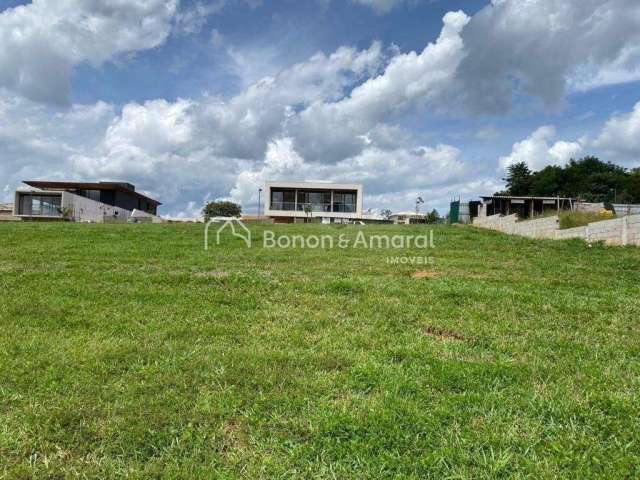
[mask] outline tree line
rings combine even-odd
[[[577,160],[572,159],[564,166],[548,166],[538,171],[532,171],[525,162],[516,163],[508,167],[507,176],[503,180],[506,184],[506,190],[499,192],[495,195],[566,197],[579,198],[587,202],[624,203],[640,203],[640,167],[630,170],[609,162],[604,162],[593,156],[587,156]]]

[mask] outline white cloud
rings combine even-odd
[[[613,160],[632,164],[634,166],[640,165],[640,102],[637,102],[631,112],[613,116],[607,121],[599,135],[592,144],[596,147],[600,149]]]
[[[107,1],[103,0],[88,1],[82,0],[35,0],[30,4],[8,9],[0,13],[0,87],[5,87],[34,100],[61,104],[68,100],[71,73],[74,67],[84,62],[97,66],[121,54],[156,47],[165,41],[171,29],[171,21],[176,11],[178,0],[150,0],[133,2],[126,0]]]
[[[559,164],[563,165],[567,163],[572,159],[577,159],[579,155],[583,153],[583,145],[579,142],[556,141],[549,149],[549,153],[554,160]]]
[[[0,89],[0,187],[7,192],[13,191],[23,180],[45,176],[54,179],[72,178],[75,174],[66,161],[69,156],[83,152],[85,148],[101,140],[115,114],[113,106],[102,102],[91,105],[75,105],[69,109],[59,110],[29,101]],[[4,200],[10,200],[10,196],[6,194]]]
[[[584,90],[604,85],[640,79],[640,3],[635,0],[495,0],[474,16],[462,33],[467,54],[457,75],[462,84],[466,102],[472,109],[483,112],[502,112],[509,108],[514,92],[523,92],[541,99],[548,107],[556,107],[561,104],[567,89]]]
[[[556,141],[555,143],[550,143],[556,138],[556,129],[552,126],[542,126],[533,132],[530,136],[523,140],[514,144],[510,154],[499,158],[500,167],[504,169],[516,163],[525,162],[528,166],[534,170],[539,170],[549,165],[564,165],[572,158],[576,158],[583,152],[583,145],[579,142]]]
[[[428,105],[437,108],[442,104],[444,94],[449,89],[452,77],[463,55],[463,46],[459,34],[469,20],[463,12],[448,12],[443,19],[444,26],[436,42],[428,44],[421,53],[411,52],[394,56],[381,75],[371,78],[354,89],[349,96],[335,102],[315,102],[288,122],[289,131],[296,137],[296,146],[306,158],[315,159],[324,158],[330,161],[354,155],[363,148],[362,136],[377,124],[396,114]]]

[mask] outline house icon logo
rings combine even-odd
[[[209,230],[212,224],[220,224],[216,231],[216,244],[220,245],[220,235],[225,229],[230,229],[233,236],[242,239],[248,247],[246,248],[251,248],[251,232],[239,218],[231,217],[212,217],[207,223],[205,227],[204,249],[208,251],[209,240],[208,242],[209,234]]]

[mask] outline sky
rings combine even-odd
[[[412,210],[419,195],[427,208],[447,213],[451,198],[474,199],[501,189],[507,167],[522,160],[534,170],[591,154],[629,168],[640,167],[640,2],[636,0],[141,0],[0,0],[0,201],[10,201],[23,180],[115,180],[133,182],[138,190],[162,201],[161,215],[195,217],[208,200],[227,199],[240,203],[247,214],[256,212],[259,188],[268,180],[324,180],[363,184],[365,209]]]

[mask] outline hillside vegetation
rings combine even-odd
[[[100,225],[19,223],[0,225],[0,478],[389,478],[640,478],[640,401],[640,248],[587,247],[582,241],[535,241],[467,227],[433,226],[435,249],[261,249],[265,227],[282,234],[308,235],[421,234],[426,226],[328,226],[316,225],[253,227],[253,249],[226,232],[220,245],[203,250],[203,225]],[[396,256],[414,257],[413,264],[388,259]]]

